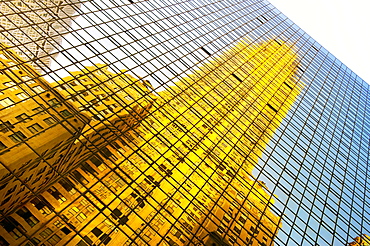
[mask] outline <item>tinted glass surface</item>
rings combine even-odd
[[[368,178],[369,148],[369,85],[360,78],[268,2],[255,0],[239,1],[86,1],[71,0],[27,1],[15,0],[0,3],[0,22],[4,29],[1,35],[0,151],[0,245],[285,245],[367,245],[370,227]]]

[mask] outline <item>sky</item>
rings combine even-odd
[[[319,43],[370,85],[370,13],[369,15],[370,4],[369,0],[272,0],[268,1],[277,8]]]

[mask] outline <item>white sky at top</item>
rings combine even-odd
[[[370,0],[273,0],[268,0],[272,4],[330,52],[359,76],[368,83],[370,83]]]

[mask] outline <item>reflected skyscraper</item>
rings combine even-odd
[[[369,86],[266,1],[180,2],[155,3],[149,1],[105,2],[96,0],[83,2],[73,1],[77,18],[67,17],[71,35],[65,36],[55,70],[43,77],[9,46],[1,45],[0,117],[0,162],[0,245],[208,245],[358,245],[366,241],[369,228],[369,207],[366,189],[369,136],[368,92]],[[44,13],[54,9],[45,4]],[[57,1],[60,6],[68,7],[65,1]],[[10,29],[3,35],[12,35]],[[30,7],[31,13],[40,14]]]
[[[80,8],[81,4],[78,0],[48,0],[44,1],[30,0],[13,0],[11,1],[2,1],[0,4],[0,24],[3,30],[0,35],[0,42],[1,42],[13,48],[14,52],[24,60],[31,63],[37,71],[42,72],[48,70],[53,58],[59,53],[54,51],[59,50],[63,35],[67,35],[72,23],[76,11]]]
[[[295,82],[297,63],[292,47],[282,41],[272,40],[254,46],[241,42],[212,62],[208,63],[197,72],[184,78],[168,89],[146,99],[145,95],[137,93],[149,92],[150,87],[148,81],[141,81],[128,74],[114,74],[104,65],[99,64],[85,69],[50,85],[50,91],[60,95],[80,117],[84,116],[85,126],[73,131],[67,142],[55,126],[44,131],[44,119],[38,119],[38,114],[29,116],[31,126],[38,125],[38,137],[47,140],[49,136],[57,143],[56,147],[45,150],[51,140],[39,152],[44,157],[33,162],[29,155],[24,155],[15,148],[5,148],[6,153],[26,163],[16,170],[44,182],[41,186],[15,175],[15,180],[10,178],[4,188],[3,212],[10,213],[13,207],[26,223],[18,223],[11,214],[0,223],[12,237],[8,242],[22,240],[22,234],[34,230],[42,232],[49,230],[55,232],[52,241],[74,242],[81,244],[95,242],[116,244],[123,241],[140,245],[174,244],[185,245],[211,244],[220,241],[227,243],[245,243],[261,242],[271,244],[281,223],[279,217],[269,210],[273,200],[263,181],[255,181],[251,173],[267,143],[304,85]],[[42,192],[39,196],[32,199],[20,209],[16,206],[27,200],[20,191],[25,183],[36,186],[31,190]],[[27,134],[15,128],[23,123],[10,121],[3,128],[18,134]],[[140,124],[129,128],[128,117],[137,114],[142,118]],[[85,227],[78,232],[87,235],[81,238],[70,230],[77,227],[70,222],[75,219],[75,223]],[[34,140],[25,136],[19,146],[29,146]],[[58,178],[52,171],[69,176],[50,186]],[[68,119],[74,115],[58,108],[59,114]],[[4,170],[10,169],[13,164],[3,160]],[[147,108],[144,112],[153,114],[147,116],[138,114],[142,108]],[[35,237],[29,242],[36,243],[41,242],[41,238]],[[61,229],[51,230],[57,220]],[[4,71],[18,71],[11,67],[5,67]],[[13,94],[12,90],[3,94],[9,96]],[[81,193],[84,189],[90,190],[87,194]],[[103,210],[110,215],[105,218]],[[36,155],[39,148],[33,147]],[[89,147],[100,152],[89,151]],[[141,106],[133,107],[132,102]],[[279,75],[279,79],[270,80]],[[58,212],[62,217],[58,221]],[[46,177],[39,179],[46,172]],[[24,182],[19,184],[17,178]],[[14,103],[15,107],[22,103]]]

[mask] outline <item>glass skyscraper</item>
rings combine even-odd
[[[0,2],[2,31],[0,39],[0,245],[79,245],[208,245],[370,245],[369,150],[370,133],[369,85],[265,0],[187,1],[139,1],[18,0]]]

